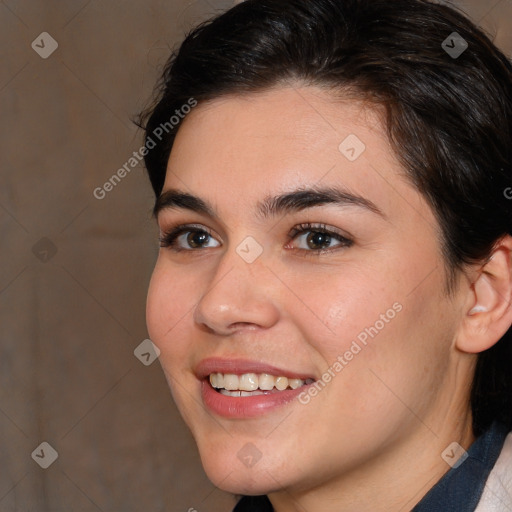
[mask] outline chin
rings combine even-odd
[[[246,465],[237,457],[237,453],[224,453],[220,455],[213,452],[207,454],[200,452],[201,459],[203,467],[208,478],[216,487],[228,493],[246,495],[261,495],[276,491],[284,486],[284,479],[280,478],[276,479],[273,475],[279,475],[283,476],[283,468],[278,468],[269,461],[265,464],[262,458],[251,466]]]
[[[253,496],[264,495],[278,490],[283,487],[276,484],[276,481],[269,474],[260,472],[255,472],[251,470],[240,472],[233,470],[233,473],[227,477],[216,479],[212,473],[207,472],[207,476],[214,486],[230,494]]]

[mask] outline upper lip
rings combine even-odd
[[[304,380],[311,379],[315,380],[312,375],[292,371],[275,366],[264,362],[243,359],[213,358],[205,358],[196,366],[194,374],[200,379],[204,379],[213,373],[234,374],[240,375],[248,373],[254,373],[259,374],[266,373],[277,377],[280,376]]]

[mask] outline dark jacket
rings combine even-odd
[[[460,465],[454,465],[430,490],[411,511],[415,512],[493,512],[512,511],[512,432],[499,423],[494,423],[486,432],[476,439],[467,452],[467,456]],[[270,502],[266,496],[256,496],[254,497],[242,497],[232,512],[274,512]]]

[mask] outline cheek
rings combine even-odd
[[[436,398],[436,393],[443,385],[449,361],[450,338],[453,332],[450,318],[441,318],[437,313],[440,307],[434,290],[423,289],[421,293],[406,295],[392,295],[379,304],[366,302],[359,310],[360,320],[364,319],[364,323],[350,324],[351,337],[344,338],[339,350],[344,349],[342,366],[332,390],[332,400],[342,399],[341,406],[344,414],[355,420],[357,425],[366,425],[369,434],[375,428],[379,428],[390,435],[401,424],[414,423],[416,417],[411,411],[422,417],[427,414]]]
[[[156,265],[151,278],[148,291],[146,305],[146,322],[150,339],[162,350],[168,348],[168,344],[175,347],[175,343],[168,343],[179,338],[176,335],[181,323],[186,320],[187,314],[192,314],[195,296],[193,283],[190,283],[190,276],[186,273],[173,271],[166,267],[165,263],[159,259]]]
[[[184,379],[192,379],[190,386],[196,384],[188,371],[187,361],[190,354],[190,336],[187,336],[187,325],[193,312],[193,305],[197,302],[197,298],[193,293],[194,288],[190,282],[190,278],[185,272],[178,272],[168,266],[165,261],[158,260],[150,280],[146,305],[146,321],[148,333],[151,340],[160,350],[160,362],[169,386],[173,399],[185,421],[190,424],[187,401],[182,392],[183,384],[177,386],[177,382],[189,382]]]
[[[446,312],[447,304],[439,299],[443,284],[441,275],[435,272],[428,281],[423,278],[431,269],[421,261],[412,258],[408,260],[390,260],[377,266],[367,266],[363,269],[353,265],[349,270],[332,273],[328,281],[321,279],[303,281],[303,290],[308,290],[308,295],[304,295],[304,301],[309,300],[316,314],[323,322],[319,329],[314,329],[297,315],[296,322],[303,327],[303,335],[321,357],[321,367],[331,375],[324,375],[333,385],[326,386],[326,394],[338,395],[342,392],[347,414],[357,412],[364,416],[375,410],[395,404],[399,409],[402,405],[393,393],[412,401],[421,399],[425,385],[440,382],[448,360],[450,336],[453,332],[453,318]]]
[[[302,274],[295,288],[299,290],[307,290],[307,294],[303,292],[300,295],[301,302],[309,306],[311,312],[307,315],[310,322],[306,324],[304,315],[295,317],[307,332],[305,339],[310,340],[317,350],[323,353],[328,363],[332,364],[338,356],[350,349],[353,341],[359,341],[362,347],[370,340],[388,330],[390,325],[399,314],[401,293],[395,281],[390,279],[383,282],[382,275],[392,275],[389,271],[385,271],[381,268],[360,268],[356,265],[347,265],[322,275],[318,274],[307,279]],[[316,320],[311,313],[315,313]]]

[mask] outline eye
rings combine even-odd
[[[159,238],[161,248],[169,248],[177,252],[182,251],[190,251],[220,246],[220,244],[213,238],[212,233],[203,227],[190,225],[181,225],[161,234]],[[211,245],[211,242],[215,242],[217,244]]]
[[[305,223],[294,228],[289,235],[290,240],[296,239],[299,241],[297,249],[301,251],[305,251],[319,254],[332,251],[342,247],[349,247],[353,245],[353,241],[331,229],[329,229],[323,224],[314,225],[309,223]]]
[[[293,249],[314,254],[320,254],[336,250],[345,247],[349,247],[354,244],[352,240],[331,229],[329,229],[323,224],[316,224],[306,223],[295,227],[288,235],[288,242],[285,248],[290,248],[290,241],[298,240],[298,247],[292,247]],[[176,252],[185,251],[194,251],[216,247],[221,245],[213,236],[212,232],[203,226],[197,225],[179,225],[160,235],[159,239],[161,248],[168,248]]]

